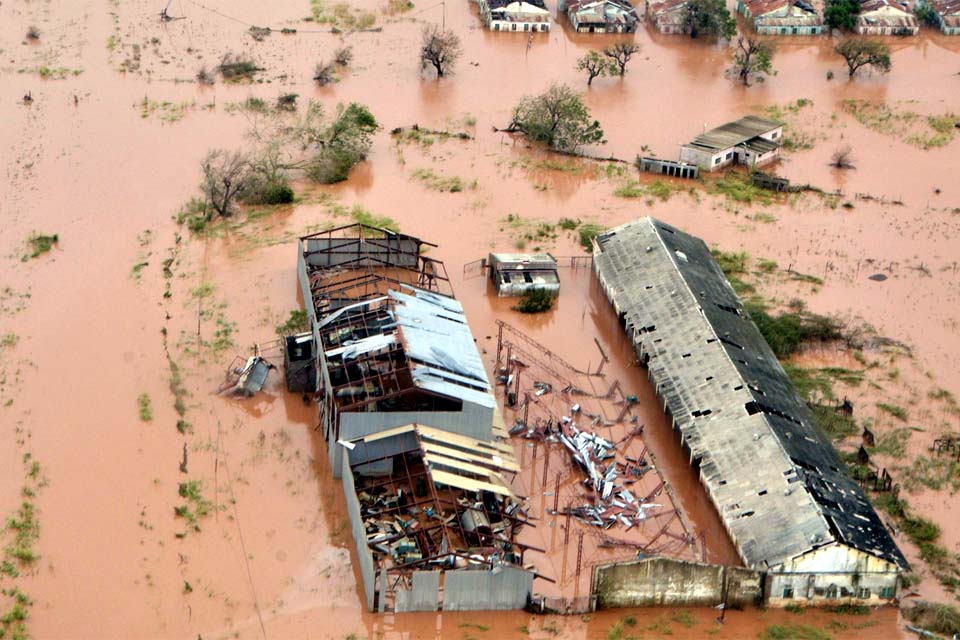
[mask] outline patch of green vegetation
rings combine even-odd
[[[561,229],[566,230],[575,230],[580,224],[580,220],[563,217],[559,220],[558,225]]]
[[[841,109],[853,117],[861,124],[870,129],[899,139],[907,143],[923,149],[929,149],[945,146],[953,140],[957,128],[953,126],[960,118],[951,112],[938,115],[924,117],[917,113],[908,109],[902,109],[883,102],[853,99],[846,99],[841,102]]]
[[[948,636],[953,636],[960,633],[960,609],[953,605],[934,603],[925,601],[921,601],[909,608],[905,607],[902,611],[903,616],[917,626],[930,631]]]
[[[183,504],[175,507],[175,516],[182,518],[186,521],[188,531],[200,532],[199,520],[213,511],[214,505],[203,496],[203,483],[198,480],[190,480],[179,484],[178,489],[179,496],[184,500]]]
[[[0,638],[5,638],[9,635],[10,640],[28,640],[29,636],[26,627],[26,622],[29,617],[29,609],[33,603],[26,594],[21,591],[19,587],[15,586],[9,589],[4,589],[0,594],[9,599],[8,607],[0,616]]]
[[[477,189],[477,181],[475,180],[468,184],[458,176],[442,176],[429,169],[420,168],[413,171],[411,175],[419,180],[428,188],[435,191],[456,193],[468,189]]]
[[[606,229],[600,225],[589,223],[582,224],[579,230],[579,243],[588,253],[592,253],[593,247],[593,242],[594,238],[605,231]]]
[[[131,269],[131,276],[134,280],[139,281],[142,276],[142,270],[149,266],[149,262],[141,253],[140,259],[135,263]]]
[[[897,405],[879,402],[876,405],[878,409],[904,422],[908,420],[908,413],[906,409]]]
[[[788,624],[786,625],[769,625],[757,635],[758,640],[832,640],[832,636],[828,632],[809,625],[798,625]]]
[[[618,197],[631,199],[644,197],[655,198],[665,202],[676,192],[682,191],[686,188],[658,179],[648,184],[644,185],[635,180],[627,181],[614,191],[614,195]]]
[[[19,337],[16,333],[12,332],[4,333],[0,340],[0,347],[9,348],[15,346],[19,341]]]
[[[356,223],[360,223],[367,226],[384,229],[395,232],[399,232],[399,224],[388,216],[377,216],[365,208],[361,204],[357,203],[347,211]]]
[[[614,192],[615,196],[623,198],[640,198],[646,195],[646,191],[640,183],[636,181],[629,181],[618,187]]]
[[[555,301],[555,297],[550,291],[540,288],[533,288],[526,291],[517,303],[511,308],[522,313],[532,314],[545,312],[551,309]]]
[[[459,628],[469,629],[471,628],[480,631],[489,631],[489,626],[480,623],[472,622],[463,622],[459,624]]]
[[[58,234],[51,234],[33,233],[27,239],[29,255],[25,255],[23,259],[32,258],[36,258],[52,249],[53,245],[59,242],[59,238]]]
[[[909,491],[914,491],[922,487],[934,490],[938,490],[948,487],[952,493],[960,490],[960,463],[944,457],[930,458],[920,455],[913,458],[909,466],[902,466],[897,468],[903,487]]]
[[[840,325],[836,319],[803,311],[782,313],[778,315],[771,314],[761,302],[753,301],[746,305],[748,312],[776,356],[781,359],[787,358],[797,352],[802,344],[810,342],[829,342],[842,339],[843,335]]]
[[[756,222],[764,224],[769,224],[776,223],[778,219],[776,216],[768,212],[758,212],[754,214],[747,217]]]
[[[177,428],[180,433],[185,433],[191,424],[182,419],[186,413],[186,405],[185,400],[188,394],[183,382],[179,367],[175,361],[168,356],[168,366],[170,374],[168,385],[170,391],[174,398],[174,408],[180,418],[177,424]]]
[[[154,101],[145,96],[135,107],[139,107],[141,118],[145,119],[153,115],[158,115],[160,120],[167,123],[172,123],[180,121],[186,114],[190,110],[195,109],[196,105],[196,101],[184,101],[176,103],[168,101]]]
[[[197,197],[193,197],[183,205],[174,218],[178,224],[186,224],[189,230],[196,234],[200,234],[204,232],[212,215],[205,201]]]
[[[708,192],[717,195],[722,195],[727,199],[737,203],[750,204],[758,203],[764,205],[770,205],[773,201],[772,192],[754,185],[749,175],[739,172],[731,171],[708,184]]]
[[[837,412],[834,407],[808,401],[808,404],[814,415],[817,424],[824,433],[834,441],[840,441],[859,432],[859,428],[852,417],[842,413]]]
[[[152,421],[153,417],[152,406],[152,402],[150,396],[146,393],[141,393],[138,397],[137,403],[140,420],[146,422]]]
[[[798,615],[805,613],[805,608],[803,606],[793,603],[785,605],[784,610],[786,612]]]
[[[376,21],[376,16],[372,13],[351,8],[350,4],[346,2],[338,2],[331,4],[324,0],[310,0],[311,12],[311,19],[319,23],[330,24],[334,31],[354,31],[372,28]]]
[[[854,604],[847,603],[838,605],[825,607],[825,610],[831,613],[841,615],[851,615],[862,616],[869,615],[871,611],[870,607],[860,604]]]
[[[820,278],[812,275],[797,272],[792,270],[788,272],[789,274],[790,280],[811,284],[817,286],[823,285],[824,281]]]
[[[880,434],[876,440],[876,444],[871,450],[871,455],[884,455],[901,460],[906,454],[906,446],[909,439],[913,432],[911,428],[899,428]]]
[[[276,333],[281,337],[302,333],[309,329],[309,325],[306,311],[301,309],[295,309],[290,311],[288,319],[283,323],[276,326]]]
[[[696,625],[697,621],[688,610],[682,610],[671,615],[671,621],[675,622],[688,629]]]

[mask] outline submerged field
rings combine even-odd
[[[492,250],[543,249],[561,256],[583,255],[582,238],[642,215],[656,215],[717,247],[730,278],[772,315],[791,310],[837,318],[861,340],[800,346],[784,357],[813,402],[853,401],[853,422],[833,432],[842,451],[855,452],[864,425],[878,436],[872,459],[895,477],[904,506],[878,495],[920,582],[910,588],[926,598],[955,603],[960,529],[951,516],[959,488],[956,465],[929,450],[936,437],[958,429],[960,330],[956,247],[960,238],[959,140],[945,123],[960,110],[960,41],[926,31],[914,39],[891,39],[893,71],[848,81],[828,39],[782,41],[773,63],[779,74],[747,89],[724,77],[731,53],[713,42],[638,32],[639,50],[623,78],[599,78],[588,88],[574,61],[609,39],[569,33],[562,17],[551,33],[533,37],[484,31],[468,0],[437,6],[363,0],[347,5],[314,1],[170,3],[168,23],[157,19],[163,4],[144,0],[9,0],[0,5],[0,262],[0,515],[3,519],[2,630],[37,637],[336,637],[823,638],[910,637],[893,608],[861,616],[826,612],[730,611],[721,627],[713,610],[645,610],[563,618],[516,613],[371,616],[361,606],[340,485],[330,478],[314,409],[286,392],[275,373],[265,392],[242,402],[214,395],[233,359],[257,343],[268,347],[301,304],[296,285],[295,238],[313,230],[358,221],[396,228],[438,245],[429,255],[445,262],[486,362],[492,365],[496,317],[508,320],[578,365],[594,356],[593,334],[613,353],[624,387],[651,396],[608,307],[583,275],[570,278],[554,312],[524,317],[490,294],[486,283],[462,269]],[[312,99],[332,113],[340,101],[365,103],[380,124],[369,157],[336,186],[319,186],[297,175],[290,204],[251,207],[197,231],[180,212],[198,192],[201,160],[211,148],[244,149],[255,144],[248,134],[292,94],[299,114]],[[677,156],[679,145],[707,128],[752,112],[785,119],[790,142],[777,173],[827,192],[780,196],[756,190],[737,174],[684,182],[640,176],[630,164],[556,156],[503,132],[520,97],[543,90],[553,80],[576,87],[603,128],[607,144],[584,150],[597,157]],[[422,73],[416,55],[423,24],[443,21],[462,37],[464,54],[453,75],[440,80]],[[230,53],[248,57],[257,69],[247,76],[196,81],[201,66],[213,70]],[[323,87],[314,82],[315,67],[349,44],[354,59]],[[855,170],[831,168],[831,154],[849,144]],[[667,427],[650,408],[647,426],[666,444]],[[413,125],[466,135],[389,133]],[[683,455],[662,470],[683,484]],[[688,481],[690,509],[703,499]]]

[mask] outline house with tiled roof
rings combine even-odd
[[[550,30],[550,13],[543,0],[476,0],[479,7],[481,17],[488,28],[493,31],[507,31],[546,32]]]
[[[573,0],[569,1],[561,0],[559,7],[560,11],[566,13],[574,29],[579,32],[592,33],[629,33],[634,32],[638,21],[637,12],[631,3],[627,0]]]
[[[690,29],[685,23],[686,5],[688,0],[669,0],[655,1],[647,0],[645,14],[650,24],[660,32],[666,34],[684,34],[689,33]]]
[[[861,5],[861,9],[856,19],[855,32],[862,35],[915,35],[919,30],[919,21],[914,14],[895,0],[864,0]]]
[[[931,0],[933,1],[923,2],[933,10],[938,25],[941,31],[947,35],[960,35],[960,0]]]
[[[821,35],[824,27],[822,18],[814,6],[805,0],[737,0],[736,10],[751,22],[755,31],[762,35]]]

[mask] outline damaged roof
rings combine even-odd
[[[734,147],[760,135],[765,134],[783,126],[782,122],[751,115],[725,124],[697,136],[690,145],[715,150],[722,150]]]
[[[495,405],[486,373],[461,304],[456,299],[404,285],[403,292],[390,290],[388,294],[392,302],[391,309],[397,323],[399,337],[411,366],[411,372],[416,386],[429,391],[490,407]]]
[[[857,549],[905,568],[909,566],[859,486],[851,478],[829,441],[816,425],[813,414],[798,393],[703,241],[648,216],[597,236],[594,269],[634,344],[693,458],[699,465],[703,481],[744,561],[753,568],[772,568],[817,548],[836,542]]]

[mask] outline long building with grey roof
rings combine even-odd
[[[746,566],[766,572],[765,601],[780,605],[796,599],[815,601],[857,600],[866,603],[895,599],[900,571],[910,569],[885,526],[836,453],[703,241],[649,216],[617,227],[595,238],[595,270],[659,396],[712,501]]]

